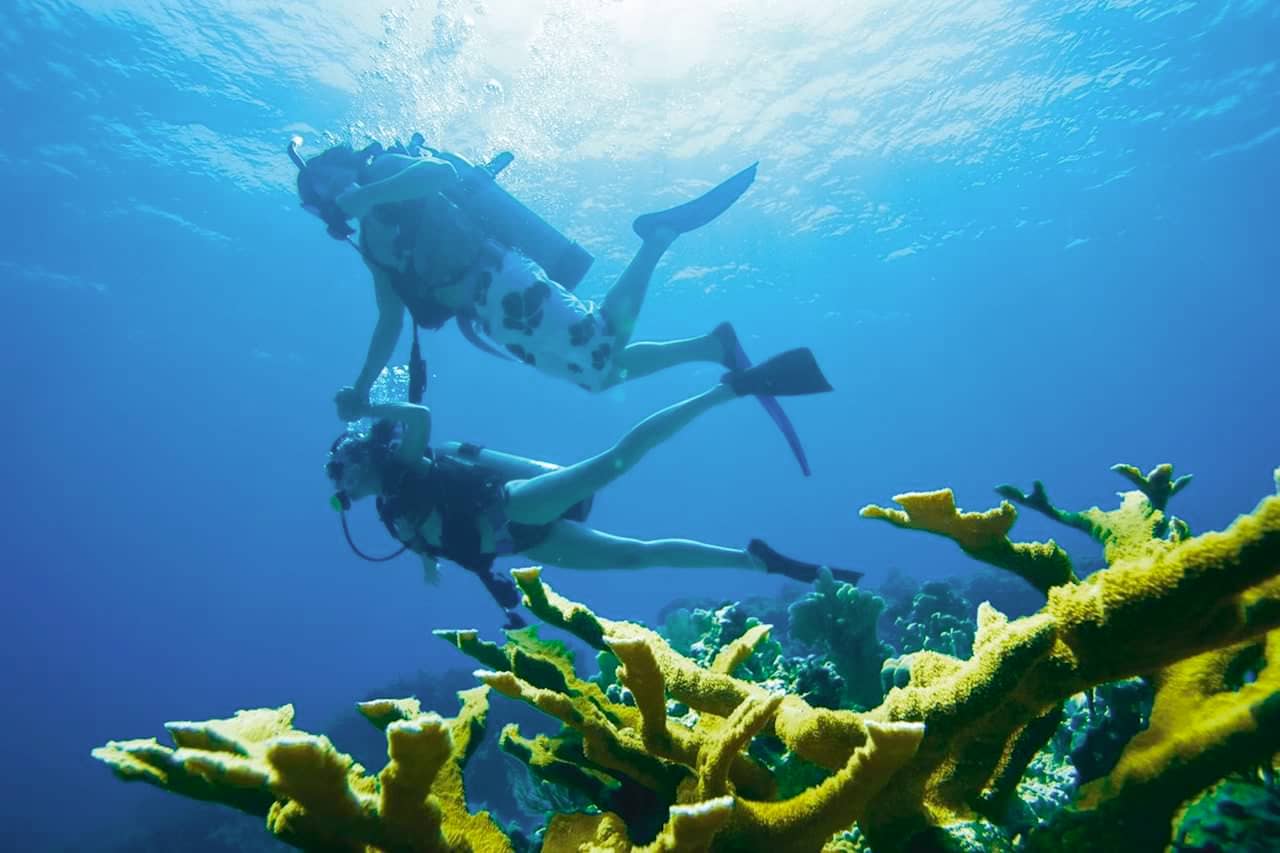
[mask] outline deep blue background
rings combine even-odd
[[[816,349],[839,393],[789,403],[817,473],[804,480],[759,409],[748,401],[709,414],[599,499],[596,524],[638,536],[686,535],[736,545],[757,534],[798,555],[865,569],[872,584],[893,566],[922,578],[971,570],[951,544],[856,519],[857,508],[907,490],[953,486],[963,507],[987,508],[994,484],[1043,478],[1063,506],[1104,505],[1123,484],[1106,466],[1171,461],[1197,478],[1175,509],[1200,529],[1223,526],[1270,488],[1280,456],[1276,394],[1280,17],[1275,3],[906,4],[871,3],[858,21],[820,3],[792,21],[742,3],[709,4],[683,34],[666,2],[410,3],[365,12],[340,2],[259,8],[246,2],[17,2],[0,9],[0,340],[3,346],[5,603],[0,628],[5,810],[16,848],[98,847],[167,799],[114,781],[87,753],[107,739],[157,735],[164,720],[228,715],[237,708],[295,702],[302,727],[319,726],[365,690],[409,672],[470,666],[428,633],[435,626],[477,626],[492,636],[499,620],[476,581],[455,569],[428,588],[409,559],[374,568],[352,557],[325,502],[324,451],[339,429],[330,398],[358,370],[374,311],[359,260],[296,208],[283,142],[299,131],[317,151],[326,133],[359,139],[420,128],[470,157],[515,150],[509,186],[601,256],[582,292],[598,297],[634,248],[630,216],[669,203],[758,158],[761,181],[721,223],[679,242],[655,279],[639,332],[654,337],[691,335],[731,318],[756,356],[803,343]],[[645,413],[707,386],[718,371],[690,367],[597,397],[474,352],[450,330],[428,339],[437,433],[563,462],[600,449]],[[645,619],[676,595],[734,596],[774,592],[778,584],[743,573],[569,573],[549,570],[550,583],[611,617]],[[1019,536],[1055,536],[1083,556],[1097,551],[1079,537],[1027,517]],[[375,523],[358,512],[356,535],[372,550],[385,544]]]

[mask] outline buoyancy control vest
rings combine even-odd
[[[432,453],[430,466],[389,465],[377,503],[378,515],[390,534],[416,552],[446,559],[483,576],[489,573],[496,558],[533,547],[544,539],[552,525],[527,525],[507,520],[505,486],[508,481],[527,478],[558,469],[555,465],[463,443],[448,443]],[[567,510],[560,518],[584,522],[591,511],[592,498],[588,498]],[[428,542],[419,529],[436,512],[440,518],[439,544]],[[493,548],[486,549],[482,543],[481,521],[487,522],[494,536]]]
[[[441,327],[457,311],[435,300],[433,291],[456,284],[467,270],[449,280],[437,280],[431,271],[414,268],[417,243],[435,222],[444,232],[440,239],[447,241],[451,236],[447,229],[461,229],[454,232],[458,239],[467,239],[466,230],[482,236],[484,244],[491,242],[515,249],[541,266],[552,280],[571,290],[582,280],[595,258],[578,244],[570,240],[500,186],[494,178],[515,159],[506,151],[484,166],[476,166],[458,155],[427,148],[417,133],[408,147],[398,144],[372,158],[362,173],[361,184],[382,178],[378,165],[388,156],[413,157],[432,156],[452,164],[460,180],[447,189],[427,198],[381,206],[372,213],[381,223],[397,230],[393,248],[400,266],[381,264],[373,257],[362,233],[360,248],[365,257],[388,274],[393,287],[418,326],[433,329]],[[485,249],[478,250],[477,261]]]

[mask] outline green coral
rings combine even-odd
[[[667,614],[662,627],[662,633],[674,649],[692,659],[707,662],[722,643],[722,623],[718,617],[723,609],[734,606],[728,603],[718,610],[713,608],[679,608]],[[733,637],[724,639],[725,643],[737,637]]]
[[[843,706],[864,709],[876,706],[882,699],[880,672],[883,661],[893,653],[893,649],[877,637],[877,625],[886,603],[878,596],[846,583],[835,583],[830,572],[824,569],[819,575],[813,590],[789,606],[791,637],[817,650],[833,663],[844,683]]]
[[[838,708],[847,705],[844,679],[834,663],[822,656],[789,654],[770,626],[769,635],[756,644],[750,655],[737,664],[732,674],[770,689],[797,695],[816,707]],[[708,667],[726,646],[764,624],[749,608],[747,602],[734,602],[712,609],[699,608],[673,610],[665,619],[662,633],[674,650]],[[781,611],[787,625],[794,632],[795,624],[791,616],[794,611]],[[624,694],[610,692],[611,699],[625,698]],[[600,653],[602,662],[609,659],[608,653]],[[826,637],[819,638],[825,648]],[[672,708],[684,708],[678,702]]]
[[[1149,680],[1142,678],[1133,678],[1102,685],[1068,702],[1068,716],[1064,727],[1067,737],[1061,749],[1076,769],[1081,783],[1085,783],[1105,775],[1113,769],[1124,748],[1135,735],[1146,728],[1149,722],[1153,693]]]
[[[1280,785],[1273,765],[1265,763],[1257,772],[1234,774],[1216,784],[1186,806],[1175,834],[1175,848],[1184,851],[1199,851],[1228,850],[1240,853],[1269,853],[1276,849],[1276,839],[1280,837]]]
[[[971,655],[976,624],[970,615],[972,608],[969,602],[954,591],[949,584],[939,581],[931,581],[923,584],[912,600],[910,610],[895,618],[895,625],[901,636],[899,652],[903,654],[919,651],[933,651],[964,659]]]

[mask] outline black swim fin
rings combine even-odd
[[[748,552],[763,563],[768,574],[780,574],[807,584],[817,579],[822,566],[789,558],[777,552],[760,539],[752,539],[748,546]],[[826,567],[836,581],[852,584],[857,584],[864,573],[850,570]]]
[[[811,472],[806,453],[793,423],[774,396],[757,395],[757,399],[783,435],[799,464],[803,474],[810,477]],[[711,334],[720,342],[724,354],[722,363],[731,371],[743,371],[753,366],[731,324],[726,321],[715,327]]]
[[[811,350],[807,348],[798,348],[783,352],[747,369],[730,371],[723,376],[721,381],[731,386],[738,395],[787,396],[796,396],[828,392],[834,390],[821,371]]]
[[[633,222],[633,231],[643,239],[649,239],[658,228],[667,228],[679,234],[686,233],[706,225],[723,213],[749,188],[755,179],[758,162],[727,179],[697,198],[669,209],[639,216]]]

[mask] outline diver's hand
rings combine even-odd
[[[348,422],[358,420],[366,415],[370,407],[367,394],[362,395],[354,387],[346,386],[338,391],[334,399],[339,419]]]

